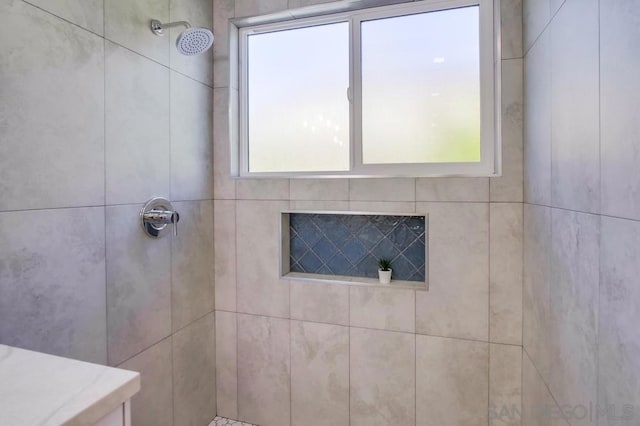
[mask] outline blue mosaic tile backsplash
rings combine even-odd
[[[290,231],[290,271],[317,274],[356,276],[374,278],[378,278],[378,259],[382,257],[391,259],[394,280],[425,282],[425,216],[321,214],[289,213]]]

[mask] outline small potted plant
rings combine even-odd
[[[391,261],[386,258],[379,258],[378,264],[379,280],[381,284],[389,284],[391,281],[392,270],[391,267]]]

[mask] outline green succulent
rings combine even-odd
[[[378,262],[378,264],[379,270],[383,271],[387,271],[391,270],[391,263],[390,259],[386,258],[380,258]]]

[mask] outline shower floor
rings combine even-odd
[[[220,417],[215,417],[213,421],[208,425],[211,426],[257,426],[251,424],[238,421],[226,418]]]

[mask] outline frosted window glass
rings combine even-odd
[[[349,105],[347,94],[349,83],[349,26],[347,22],[251,35],[248,38],[248,112],[249,172],[348,171],[350,166],[349,151]]]
[[[362,50],[362,128],[363,160],[364,164],[459,162],[480,162],[480,92],[479,69],[479,7],[470,7],[374,20],[363,22],[361,28]]]

